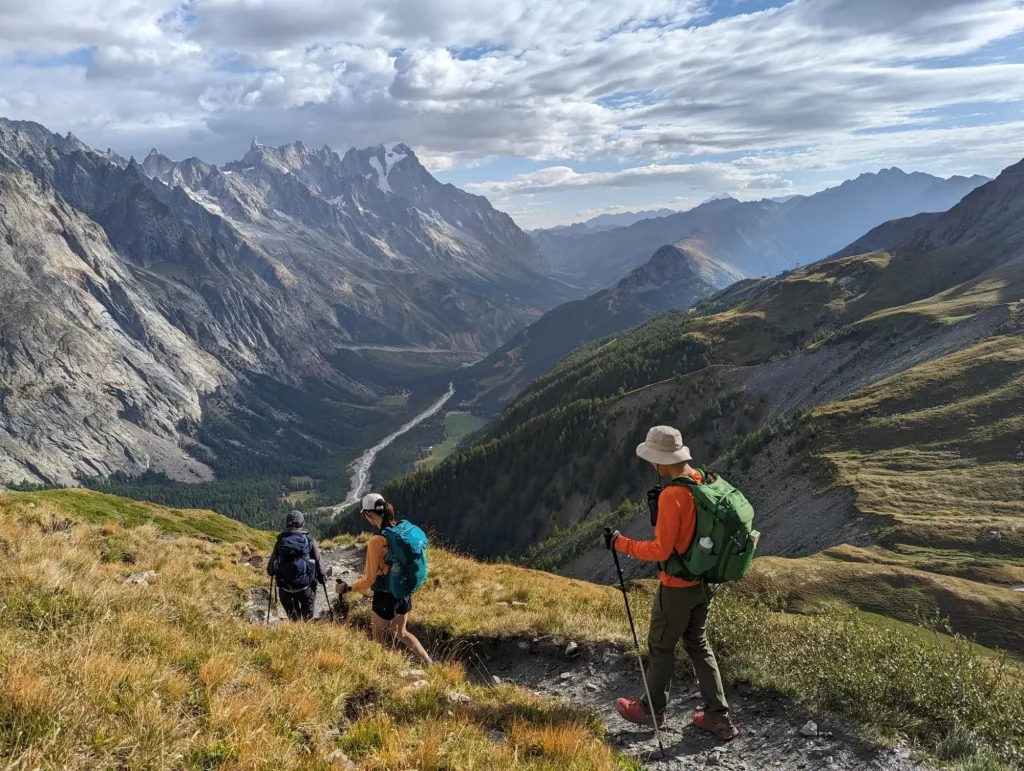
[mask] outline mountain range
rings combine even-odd
[[[713,240],[718,246],[716,257],[752,277],[769,276],[819,259],[840,249],[873,228],[889,220],[925,212],[944,211],[988,179],[982,176],[941,178],[918,172],[907,174],[896,167],[861,176],[815,194],[776,201],[741,202],[729,197],[712,199],[688,211],[639,221],[626,227],[600,231],[535,231],[532,236],[555,269],[571,281],[591,289],[605,288],[645,260],[660,247],[695,235]]]
[[[367,345],[422,347],[478,354],[495,348],[541,312],[572,296],[571,290],[548,276],[544,258],[512,220],[481,198],[435,180],[403,144],[348,151],[342,158],[327,147],[311,152],[300,143],[274,148],[254,143],[241,160],[219,168],[194,158],[176,163],[154,151],[141,163],[91,149],[71,135],[61,137],[36,124],[0,119],[0,277],[3,360],[0,364],[0,480],[38,482],[159,470],[181,479],[209,478],[213,466],[226,472],[310,462],[341,448],[361,446],[361,432],[392,426],[396,416],[374,409],[385,389],[339,350]]]
[[[771,206],[806,211],[787,220],[840,218],[830,208],[850,206],[873,194],[873,217],[883,219],[932,191],[973,183],[891,172],[864,177],[807,199],[752,205],[720,198],[694,210],[589,234],[598,258],[634,236],[654,244],[643,259],[605,262],[606,282],[588,274],[571,285],[552,276],[569,272],[565,261],[554,265],[534,240],[485,200],[434,179],[404,143],[338,152],[296,143],[273,148],[254,141],[242,158],[219,167],[196,158],[175,161],[154,150],[140,163],[28,122],[0,120],[0,288],[4,301],[0,309],[0,481],[58,483],[160,472],[178,480],[311,477],[344,492],[348,461],[456,380],[463,399],[486,411],[495,410],[579,345],[618,333],[664,310],[689,307],[744,275],[771,270],[770,250],[761,270],[752,244],[761,221],[746,214]],[[692,225],[680,237],[655,243],[681,216]],[[808,255],[815,238],[791,238]],[[493,351],[477,368],[457,369]],[[578,300],[594,282],[606,287]],[[411,399],[388,397],[412,387]]]
[[[655,210],[643,210],[635,212],[625,212],[605,213],[581,222],[530,231],[531,235],[539,233],[556,233],[560,234],[581,233],[593,233],[628,226],[642,220],[663,217],[678,213],[675,209],[662,208]]]

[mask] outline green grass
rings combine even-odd
[[[378,402],[378,406],[386,408],[405,408],[408,404],[409,399],[408,394],[396,394],[382,397]]]
[[[303,501],[316,495],[316,491],[312,490],[299,490],[301,491],[296,491],[282,497],[284,501],[293,506],[300,506]]]
[[[885,625],[856,611],[826,610],[816,616],[789,616],[726,596],[713,608],[712,643],[724,656],[727,672],[761,686],[776,688],[813,707],[841,714],[888,738],[909,738],[934,752],[956,730],[974,734],[985,753],[1009,766],[1024,760],[1024,702],[1019,695],[1022,671],[1013,661],[982,654],[968,639],[958,636],[928,640],[918,630],[891,622]]]
[[[42,522],[64,515],[91,524],[108,524],[130,529],[150,525],[167,535],[187,535],[229,543],[245,543],[263,548],[274,541],[271,533],[251,528],[234,520],[202,510],[181,510],[150,503],[139,502],[86,490],[66,489],[17,494],[17,501],[27,509],[30,515]],[[0,505],[6,497],[0,495]]]
[[[478,431],[488,423],[487,419],[479,417],[467,412],[447,412],[444,419],[445,440],[439,444],[433,445],[433,449],[430,455],[416,462],[416,470],[424,470],[434,468],[455,452],[464,438]]]

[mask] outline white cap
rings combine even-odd
[[[362,502],[362,511],[375,511],[378,505],[383,503],[385,500],[383,496],[377,493],[370,493],[363,497]]]

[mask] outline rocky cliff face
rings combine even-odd
[[[205,479],[210,473],[179,449],[179,426],[200,421],[200,395],[232,382],[230,373],[154,308],[151,298],[113,249],[101,228],[59,197],[51,186],[38,180],[0,155],[0,350],[0,479],[65,482],[74,477],[110,474],[119,470],[138,473],[157,465],[184,478]]]
[[[92,150],[72,136],[60,137],[37,125],[0,120],[0,226],[5,234],[3,289],[13,301],[0,308],[0,323],[8,332],[0,347],[7,355],[0,404],[0,479],[39,481],[157,468],[186,479],[210,474],[182,448],[194,442],[203,394],[243,394],[247,412],[256,400],[262,432],[287,423],[312,454],[321,444],[293,420],[307,383],[325,384],[318,393],[332,405],[370,405],[379,391],[372,379],[337,370],[330,361],[338,349],[355,344],[417,346],[474,351],[490,350],[562,296],[564,289],[544,274],[544,262],[528,237],[485,200],[435,181],[404,145],[349,152],[342,158],[328,148],[310,152],[299,143],[274,149],[255,144],[242,159],[221,169],[194,158],[176,163],[154,151],[141,163]],[[352,411],[331,424],[334,435],[366,420]],[[268,403],[250,393],[257,381],[276,394]],[[275,382],[288,389],[288,406],[282,406]],[[65,345],[67,356],[52,358]]]

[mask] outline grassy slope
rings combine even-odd
[[[0,749],[18,767],[325,768],[327,755],[340,747],[364,769],[423,768],[634,769],[604,745],[600,725],[581,709],[545,701],[511,685],[487,689],[468,683],[458,662],[432,668],[419,690],[402,674],[407,658],[368,642],[364,632],[346,625],[252,625],[243,620],[245,601],[265,577],[244,559],[267,550],[272,535],[239,526],[211,513],[192,512],[183,520],[169,510],[85,492],[0,496],[0,619]],[[788,616],[723,595],[715,606],[711,635],[730,675],[787,692],[810,706],[835,710],[888,736],[906,735],[928,749],[958,730],[968,732],[1009,759],[1024,748],[1024,705],[1018,697],[1020,672],[1007,662],[986,659],[961,638],[930,638],[897,625],[883,627],[858,614],[827,611],[813,617]],[[418,596],[417,618],[455,637],[552,635],[562,639],[624,643],[628,632],[621,598],[615,590],[507,565],[485,565],[435,549],[431,555],[431,580]],[[640,626],[646,624],[650,605],[649,584],[631,593]],[[147,587],[124,584],[127,573],[154,570]],[[468,694],[471,702],[453,705],[450,692]],[[505,731],[505,742],[488,738],[495,727]],[[495,605],[511,599],[524,604],[520,608]]]
[[[913,621],[915,615],[937,613],[952,618],[959,629],[975,633],[989,645],[1024,652],[1024,594],[1012,590],[1024,584],[1024,466],[1018,456],[1024,434],[1024,416],[1019,408],[1024,396],[1024,339],[1010,335],[1000,336],[880,382],[850,398],[828,405],[816,412],[816,423],[823,427],[822,454],[838,471],[837,483],[854,490],[858,512],[880,520],[880,544],[876,549],[826,553],[827,563],[810,571],[805,564],[783,581],[793,595],[837,597],[896,618]]]
[[[0,543],[6,555],[0,569],[0,753],[18,768],[326,768],[328,754],[340,747],[364,769],[449,768],[613,769],[624,767],[602,741],[599,725],[581,709],[544,701],[516,687],[482,688],[467,682],[458,663],[432,668],[420,690],[399,672],[410,665],[405,657],[370,643],[359,629],[329,625],[267,627],[245,623],[241,613],[252,589],[264,584],[265,575],[243,562],[254,550],[265,554],[273,537],[210,514],[191,513],[183,519],[168,510],[84,492],[64,492],[0,497]],[[146,587],[123,583],[126,575],[139,571],[156,571]],[[509,741],[494,742],[487,732],[503,728]],[[472,697],[466,705],[449,702],[453,691]],[[594,589],[601,602],[610,605],[611,593]],[[135,556],[132,566],[123,563],[126,553]],[[228,540],[209,542],[211,532]]]

